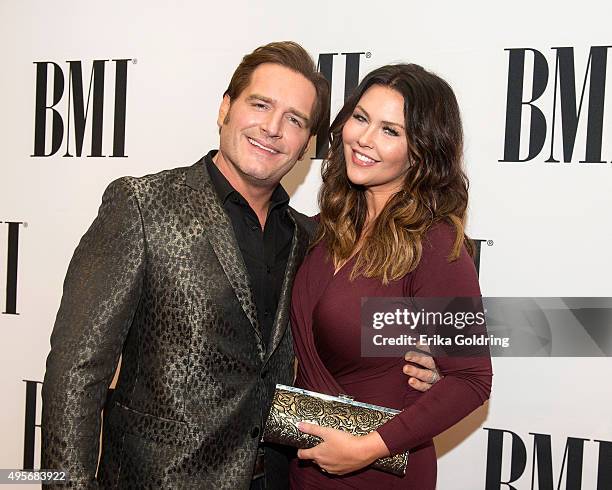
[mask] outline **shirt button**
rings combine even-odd
[[[251,434],[252,438],[256,438],[259,436],[260,432],[260,428],[257,426],[256,426],[251,430]]]

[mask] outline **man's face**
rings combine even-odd
[[[304,154],[309,140],[312,113],[316,98],[315,86],[302,75],[280,65],[267,63],[258,66],[252,74],[250,83],[234,101],[225,95],[219,111],[218,122],[220,129],[220,141],[217,163],[225,172],[229,172],[229,181],[237,178],[246,185],[261,187],[274,187]]]

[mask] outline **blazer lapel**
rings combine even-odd
[[[256,332],[258,337],[260,350],[263,351],[263,340],[257,318],[257,312],[247,270],[236,239],[230,219],[226,214],[219,200],[205,167],[205,161],[203,159],[188,169],[186,177],[186,185],[199,191],[197,205],[202,208],[200,216],[205,234],[211,245],[228,279],[245,314]]]
[[[294,233],[292,241],[290,253],[287,264],[275,317],[266,354],[266,363],[270,357],[278,346],[288,325],[289,311],[293,282],[298,268],[307,250],[310,238],[307,231],[297,222],[290,209],[287,211],[294,224]]]

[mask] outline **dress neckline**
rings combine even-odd
[[[335,277],[343,271],[349,264],[350,263],[354,261],[357,255],[357,253],[356,253],[345,262],[344,263],[341,267],[336,270],[337,269],[334,269],[333,261],[331,264],[332,273],[332,277]]]

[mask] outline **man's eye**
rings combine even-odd
[[[290,122],[298,127],[302,128],[302,124],[300,120],[292,116],[289,117]]]
[[[256,103],[253,103],[253,106],[259,109],[263,109],[267,108],[267,105],[263,103],[258,102],[254,102]]]

